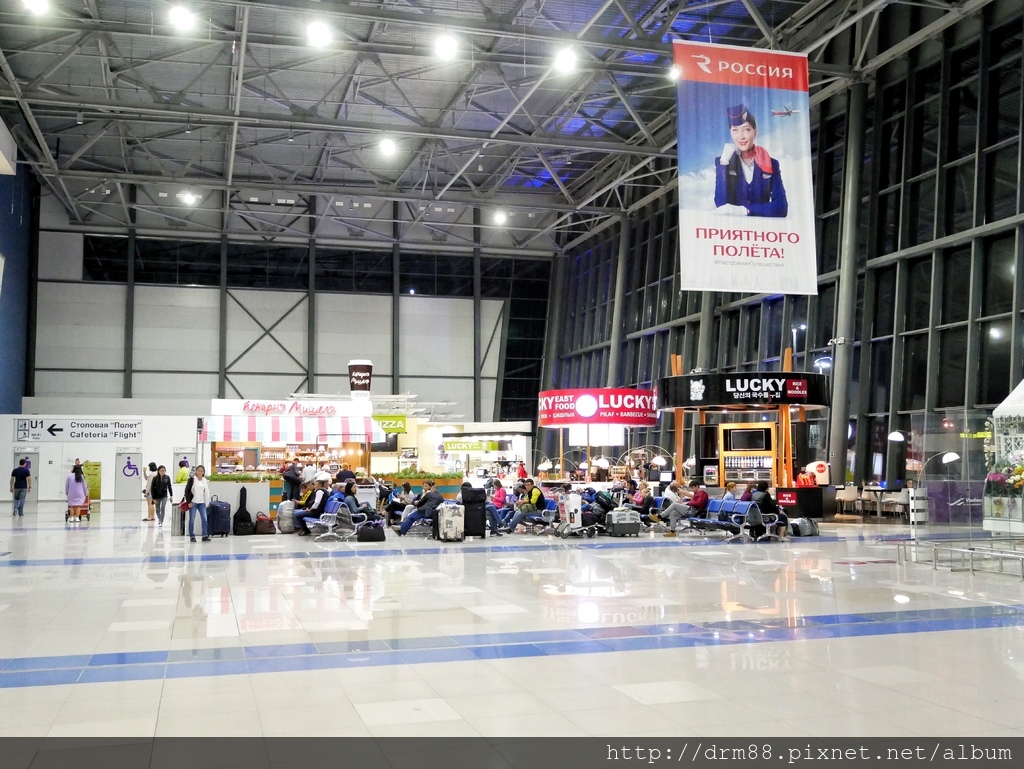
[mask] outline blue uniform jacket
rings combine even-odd
[[[785,217],[788,213],[788,202],[781,175],[778,160],[771,159],[772,173],[767,173],[755,164],[752,182],[747,185],[738,155],[734,155],[727,165],[722,165],[719,156],[715,158],[716,179],[715,198],[715,207],[730,204],[742,206],[748,209],[749,215],[765,217]]]

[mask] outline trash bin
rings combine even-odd
[[[172,535],[179,536],[184,535],[185,531],[185,517],[186,513],[181,509],[179,505],[175,504],[171,510],[172,520],[172,525],[171,529]]]

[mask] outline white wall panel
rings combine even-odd
[[[330,375],[317,377],[317,392],[324,394],[339,394],[347,396],[350,392],[347,369],[345,375]],[[371,387],[371,393],[376,394],[387,395],[391,394],[391,377],[379,375],[375,363]],[[345,357],[346,365],[349,358]]]
[[[473,300],[467,299],[403,296],[400,300],[400,375],[407,376],[428,375],[435,372],[451,375],[473,376]]]
[[[132,390],[135,397],[144,398],[198,398],[211,399],[217,397],[218,387],[218,373],[205,374],[159,373],[142,373],[134,372],[133,377],[133,385]],[[173,369],[176,363],[172,359],[165,368]]]
[[[305,294],[297,292],[255,291],[232,290],[231,294],[267,329],[274,325],[273,336],[286,347],[297,360],[304,361],[306,354],[307,307],[304,301],[282,320],[282,316],[299,301],[305,299]],[[265,336],[261,341],[230,369],[235,372],[297,372],[302,368],[287,355],[281,347]],[[264,333],[235,300],[229,300],[228,311],[227,358],[229,365],[251,344]],[[257,397],[248,393],[245,397]]]
[[[84,283],[74,284],[40,282],[38,286],[36,364],[37,368],[56,368],[123,369],[123,354],[125,287],[118,285]]]
[[[440,379],[428,377],[402,377],[401,379],[401,389],[417,395],[420,402],[453,402],[458,405],[448,410],[454,414],[463,414],[462,421],[473,421],[473,395],[474,383],[472,378],[462,379]],[[483,419],[489,419],[490,414],[483,414]],[[446,374],[447,372],[439,371],[439,373]]]
[[[352,359],[366,359],[374,362],[374,377],[391,374],[391,297],[341,294],[318,294],[316,300],[317,327],[318,331],[316,369],[318,374],[342,374],[346,376],[345,392],[347,392],[347,362]]]
[[[259,399],[280,399],[287,398],[291,393],[305,392],[304,374],[273,375],[261,374],[241,374],[229,372],[228,378],[240,392],[242,398]],[[227,398],[236,397],[229,384],[227,390]]]
[[[157,286],[136,286],[136,293],[133,365],[137,369],[165,370],[175,368],[186,370],[217,372],[219,365],[218,351],[219,339],[219,290],[206,288]]]
[[[500,359],[504,353],[502,346],[504,319],[502,312],[504,303],[500,301],[490,300],[481,300],[481,354],[485,356],[481,370],[483,376],[497,377]]]
[[[35,377],[35,391],[38,396],[104,396],[113,397],[121,395],[123,391],[123,374],[116,372],[79,372],[37,371]]]
[[[83,235],[79,233],[67,233],[42,230],[39,233],[38,254],[39,258],[38,267],[39,280],[66,280],[81,281],[83,276]],[[126,250],[128,240],[123,241]]]

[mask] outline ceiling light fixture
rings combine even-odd
[[[307,41],[310,46],[319,48],[323,48],[330,44],[332,37],[331,30],[326,23],[319,21],[313,21],[307,27]]]
[[[500,226],[505,224],[507,221],[507,214],[503,211],[498,210],[494,214],[493,219],[495,223]]]
[[[81,126],[84,122],[84,116],[83,114],[80,110],[76,115],[76,123]]]
[[[190,31],[193,27],[195,22],[195,17],[193,13],[183,6],[173,6],[169,12],[169,19],[172,25],[178,30],[182,32]]]
[[[437,58],[443,61],[451,61],[456,57],[458,50],[458,40],[453,36],[449,34],[441,34],[436,38],[434,46],[435,54]]]
[[[287,140],[290,144],[294,142],[294,135],[292,130],[290,128]]]
[[[191,130],[191,125],[190,116],[187,120],[185,131],[185,134],[190,134],[192,129]]]
[[[395,142],[389,138],[385,138],[380,141],[379,147],[380,153],[386,157],[394,156],[397,148]]]
[[[48,0],[23,0],[23,4],[27,11],[37,16],[41,16],[49,11],[49,4]]]
[[[571,48],[567,47],[558,51],[554,60],[554,69],[561,74],[568,74],[574,71],[576,67],[577,59],[575,51]]]
[[[197,200],[196,196],[190,191],[186,191],[181,194],[181,201],[187,205],[191,206],[195,204]]]
[[[676,81],[680,79],[682,75],[682,68],[677,64],[673,64],[669,69],[667,73],[667,77],[671,80]]]

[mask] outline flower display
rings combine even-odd
[[[998,467],[987,475],[985,491],[988,495],[996,496],[1019,497],[1024,493],[1024,465],[1007,465]]]

